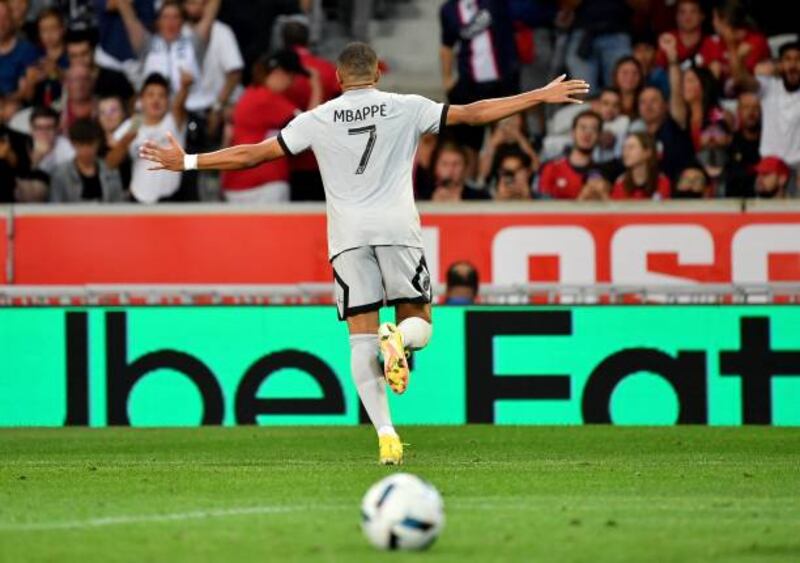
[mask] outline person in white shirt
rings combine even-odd
[[[789,193],[795,197],[799,194],[798,171],[800,167],[800,41],[783,45],[780,49],[776,76],[774,66],[770,63],[762,64],[756,67],[756,77],[750,74],[741,59],[732,61],[733,76],[738,86],[746,90],[758,91],[761,99],[763,120],[760,153],[762,157],[776,157],[787,163],[793,172],[789,185]]]
[[[130,193],[137,202],[150,204],[170,198],[178,192],[181,182],[181,173],[169,171],[148,172],[149,164],[145,159],[139,157],[140,148],[149,140],[164,142],[170,139],[184,138],[186,118],[185,102],[193,79],[189,73],[183,73],[181,88],[174,97],[170,108],[168,80],[159,74],[153,74],[146,79],[140,95],[141,113],[125,121],[114,134],[115,144],[105,159],[110,168],[117,168],[129,154],[132,159],[132,167]]]
[[[223,122],[223,111],[235,96],[241,81],[244,63],[238,43],[232,29],[226,24],[215,19],[221,0],[184,0],[183,5],[187,21],[183,30],[184,37],[197,36],[205,47],[200,61],[201,71],[197,87],[193,89],[187,102],[187,108],[190,114],[197,114],[205,121],[201,125],[207,129],[208,137],[213,140],[217,135]]]
[[[183,73],[189,73],[194,77],[196,83],[200,73],[199,52],[203,49],[200,40],[195,34],[183,35],[184,15],[180,2],[176,0],[165,0],[159,9],[156,24],[156,34],[150,33],[138,18],[132,4],[128,1],[119,1],[117,7],[126,29],[131,44],[141,61],[141,77],[148,77],[156,73],[166,77],[170,83],[172,91],[178,91],[181,86]]]
[[[402,463],[403,446],[392,424],[383,379],[396,394],[406,391],[409,373],[406,351],[423,349],[431,336],[431,281],[424,255],[419,215],[414,202],[412,175],[416,151],[422,134],[439,132],[448,124],[482,125],[525,111],[541,103],[581,103],[574,96],[588,93],[588,85],[580,80],[565,81],[563,75],[544,88],[508,98],[481,101],[463,106],[440,104],[419,96],[387,93],[375,88],[380,77],[377,54],[365,43],[352,43],[341,52],[336,69],[343,95],[295,118],[276,136],[257,144],[233,147],[210,154],[187,155],[174,138],[166,147],[151,141],[142,148],[141,157],[153,162],[156,169],[179,171],[190,169],[240,169],[312,149],[318,161],[326,194],[328,221],[328,249],[334,271],[339,318],[347,321],[350,334],[352,375],[361,400],[379,436],[379,461],[384,464]],[[384,304],[394,306],[398,324],[386,323],[379,326],[379,310]],[[374,360],[378,348],[383,356],[383,373]]]

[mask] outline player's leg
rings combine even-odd
[[[376,249],[386,291],[387,303],[396,307],[396,316],[397,324],[385,323],[378,329],[381,340],[381,350],[384,356],[384,369],[391,388],[398,393],[404,392],[408,384],[409,368],[406,350],[422,349],[427,344],[432,332],[430,306],[432,295],[431,290],[430,277],[422,249],[397,246],[384,246]]]
[[[405,348],[410,351],[420,350],[426,347],[432,335],[432,324],[431,303],[400,303],[395,306],[395,317],[398,329],[402,335]]]
[[[350,334],[351,362],[351,375],[361,401],[379,437],[379,461],[385,464],[398,464],[402,462],[402,444],[393,427],[389,408],[383,369],[377,358],[379,346],[377,332],[379,321],[378,311],[385,300],[379,270],[372,248],[358,248],[339,255],[333,261],[337,306],[340,318],[347,321]]]

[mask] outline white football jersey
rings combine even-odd
[[[416,95],[402,95],[383,92],[373,88],[346,91],[338,98],[298,116],[281,131],[278,140],[286,153],[294,155],[311,148],[316,156],[325,188],[328,223],[328,250],[330,259],[347,250],[364,246],[397,245],[422,248],[422,235],[419,216],[415,205],[412,180],[415,157],[420,137],[426,133],[438,133],[446,122],[447,106]]]

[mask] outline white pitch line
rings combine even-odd
[[[49,531],[79,529],[145,523],[172,522],[180,521],[253,515],[278,514],[308,510],[336,510],[355,509],[351,506],[333,506],[312,506],[308,505],[298,506],[263,506],[222,509],[216,509],[178,513],[112,516],[82,520],[39,522],[20,524],[0,524],[0,532],[7,531]]]

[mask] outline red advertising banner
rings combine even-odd
[[[800,213],[746,212],[693,212],[681,213],[558,212],[512,213],[423,213],[426,250],[434,279],[442,281],[448,265],[458,260],[469,260],[479,268],[482,281],[506,284],[534,281],[585,284],[597,282],[622,284],[753,283],[772,281],[800,281]],[[212,212],[138,212],[106,214],[20,214],[14,218],[13,284],[69,285],[95,283],[277,284],[331,281],[331,271],[327,259],[325,218],[322,212],[292,214]],[[0,236],[0,257],[5,250],[5,241]]]

